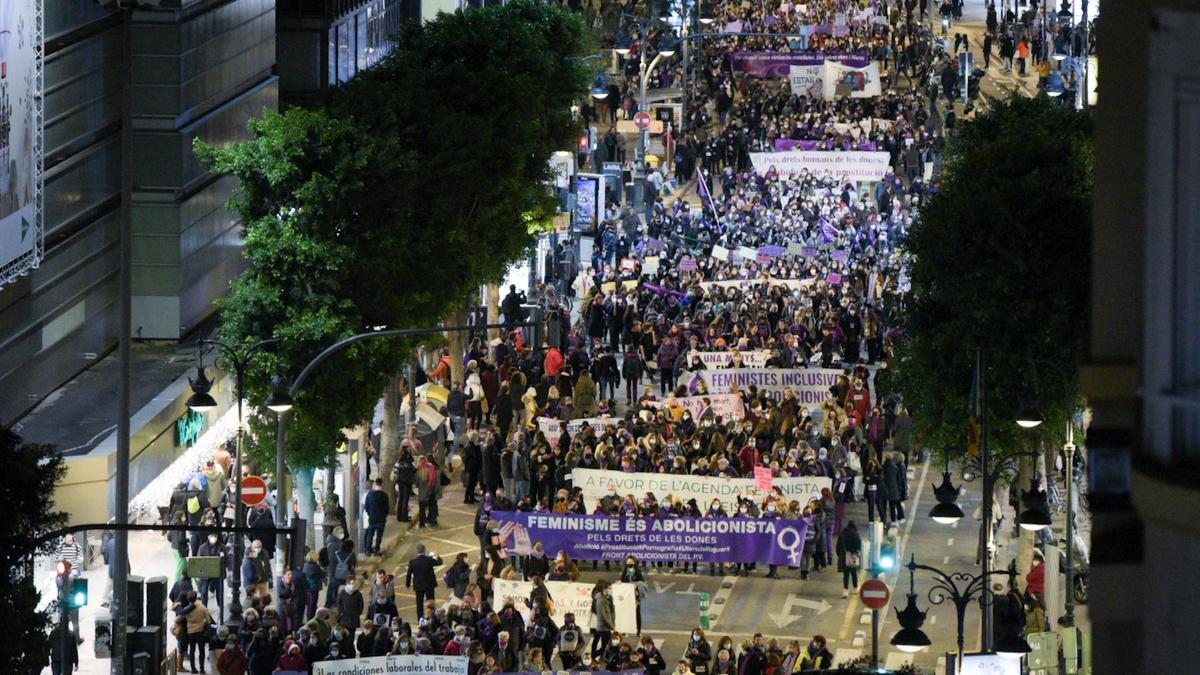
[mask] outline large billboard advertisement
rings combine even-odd
[[[0,285],[6,284],[41,262],[43,236],[40,210],[41,150],[41,52],[42,34],[37,4],[43,0],[0,0]]]

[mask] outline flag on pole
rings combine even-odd
[[[696,171],[697,191],[701,198],[711,211],[715,223],[718,219],[718,217],[705,179],[698,165]]]
[[[968,442],[968,458],[978,457],[980,450],[981,424],[982,412],[980,406],[980,361],[977,353],[973,371],[969,401]]]

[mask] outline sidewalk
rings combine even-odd
[[[106,675],[111,672],[111,659],[97,658],[95,652],[95,621],[108,615],[108,608],[102,607],[108,580],[108,569],[99,556],[82,576],[88,580],[89,603],[79,611],[80,636],[83,640],[79,645],[80,666],[76,672],[82,675]],[[168,542],[160,533],[134,532],[129,534],[129,551],[132,576],[138,576],[148,580],[157,577],[166,577],[169,590],[176,580],[176,563]],[[373,575],[381,561],[389,560],[389,556],[408,550],[403,546],[417,523],[399,523],[392,516],[387,523],[382,546],[384,557],[360,557],[358,572]],[[56,597],[55,572],[51,558],[41,558],[35,570],[43,602],[47,604]],[[224,617],[215,596],[210,596],[208,606],[214,618],[223,623]],[[167,634],[167,653],[176,649],[176,639]],[[207,673],[215,673],[215,664],[209,661]],[[457,488],[457,498],[461,502],[462,488]],[[321,528],[317,527],[318,538],[322,536]],[[47,667],[42,674],[48,674],[52,671]]]

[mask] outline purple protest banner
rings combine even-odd
[[[786,254],[786,250],[784,247],[776,245],[766,245],[759,247],[758,254],[774,258],[775,257],[780,257]]]
[[[849,251],[844,249],[838,249],[831,252],[831,259],[838,261],[847,261],[849,258]]]
[[[774,149],[778,152],[785,152],[795,150],[813,151],[818,149],[819,141],[813,140],[800,140],[780,138],[775,140]]]
[[[695,259],[688,257],[682,259],[679,264],[679,270],[686,272],[693,272],[698,269],[698,265]]]
[[[835,273],[829,273],[826,278],[827,282],[832,285],[840,285],[842,282],[842,275]]]
[[[802,256],[806,258],[815,258],[818,254],[818,249],[815,247],[807,246],[803,248]]]
[[[821,66],[827,59],[850,67],[861,68],[870,64],[869,52],[863,51],[796,52],[761,51],[737,51],[729,54],[730,65],[735,69],[757,78],[784,78],[789,76],[790,66]]]
[[[519,554],[517,542],[541,542],[548,556],[564,550],[575,560],[621,560],[633,554],[642,562],[707,562],[714,563],[753,562],[782,565],[800,565],[808,523],[804,520],[753,518],[703,518],[679,517],[659,518],[493,511],[491,516],[499,522],[509,556]]]

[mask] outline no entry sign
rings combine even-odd
[[[640,112],[635,115],[633,120],[635,125],[640,129],[644,130],[650,128],[652,121],[652,119],[649,113],[645,112]]]
[[[860,588],[859,594],[860,598],[864,605],[870,609],[875,610],[881,609],[887,605],[890,599],[890,590],[885,582],[878,579],[871,579],[864,582]]]
[[[247,506],[256,506],[262,503],[266,500],[268,490],[266,482],[260,477],[256,476],[249,476],[243,479],[241,486],[241,501]]]

